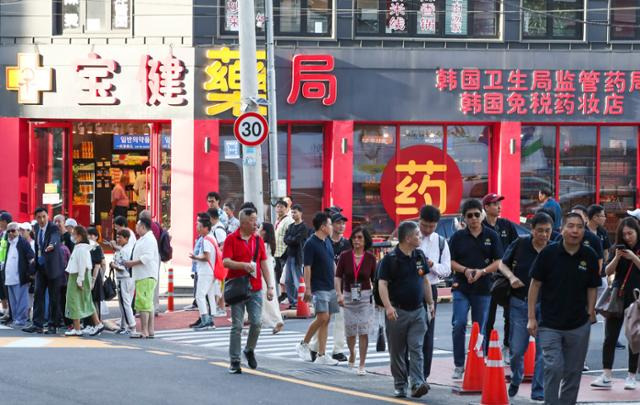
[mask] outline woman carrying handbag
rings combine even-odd
[[[615,292],[615,295],[611,297],[611,301],[617,300],[622,302],[623,312],[618,316],[611,314],[606,317],[605,326],[605,337],[603,349],[603,374],[590,385],[596,388],[612,388],[612,369],[616,345],[624,320],[624,310],[634,302],[633,290],[640,287],[640,235],[640,227],[634,218],[625,218],[619,224],[616,233],[616,246],[615,255],[605,269],[607,277],[616,274],[610,292]],[[629,347],[628,374],[624,386],[624,390],[635,390],[637,385],[636,375],[640,353],[633,354]]]

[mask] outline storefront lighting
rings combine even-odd
[[[362,143],[365,144],[382,144],[389,145],[393,143],[393,138],[388,134],[386,133],[382,135],[364,135],[362,138]]]
[[[210,139],[209,137],[205,137],[204,140],[204,153],[207,154],[210,152]]]

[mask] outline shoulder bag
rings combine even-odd
[[[244,275],[244,276],[228,279],[224,282],[224,299],[227,304],[232,305],[244,302],[249,298],[250,292],[250,275]],[[253,262],[256,262],[259,252],[261,240],[260,237],[255,237],[255,250],[253,256]]]
[[[625,333],[631,352],[635,354],[640,353],[640,290],[636,288],[633,292],[635,300],[625,311],[625,317],[624,321],[625,325]]]
[[[627,283],[629,277],[633,269],[633,263],[630,263],[627,273],[620,288],[612,286],[609,286],[601,295],[598,299],[595,308],[595,312],[606,318],[622,318],[624,315],[624,289]]]
[[[512,289],[510,281],[498,270],[494,275],[492,284],[490,288],[490,293],[494,301],[499,305],[504,307],[508,306],[511,294],[511,289]],[[521,244],[521,240],[519,237],[516,247],[515,246],[514,258],[518,259]],[[512,269],[512,273],[513,271],[516,269]]]
[[[117,293],[117,285],[114,279],[114,271],[115,270],[111,269],[108,276],[105,279],[102,286],[103,289],[103,293],[105,301],[108,301],[116,297]]]

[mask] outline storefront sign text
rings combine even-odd
[[[86,58],[76,61],[76,70],[79,74],[80,78],[80,83],[81,95],[78,101],[79,105],[111,105],[118,104],[119,100],[112,93],[114,87],[111,81],[118,68],[117,61],[110,59],[102,59],[98,54],[92,52]]]
[[[508,115],[523,115],[530,114],[546,116],[555,116],[562,115],[569,116],[580,114],[585,116],[598,115],[616,116],[624,114],[624,105],[625,97],[636,92],[640,92],[640,71],[626,72],[622,71],[554,70],[542,70],[524,71],[517,69],[507,71],[499,70],[464,69],[441,69],[436,70],[436,86],[438,90],[446,92],[460,91],[460,111],[465,114]]]
[[[322,104],[326,106],[333,105],[337,99],[337,80],[334,74],[332,74],[335,64],[334,59],[332,55],[308,55],[298,54],[293,56],[292,65],[292,83],[290,92],[287,98],[288,104],[294,104],[297,102],[300,92],[304,98],[314,100],[322,100]]]
[[[381,180],[381,198],[386,211],[395,220],[402,220],[418,217],[419,209],[425,204],[438,206],[442,214],[458,212],[459,207],[462,196],[463,185],[461,173],[454,160],[447,154],[440,149],[432,146],[420,145],[403,149],[388,163],[383,172]]]
[[[184,105],[186,102],[184,84],[183,84],[185,68],[183,62],[171,55],[163,59],[154,59],[148,55],[144,55],[141,61],[139,79],[142,84],[142,92],[144,101],[148,105],[157,105],[161,104],[172,105]]]
[[[232,114],[237,117],[241,115],[240,80],[240,55],[238,50],[233,50],[226,47],[217,50],[207,50],[206,55],[212,62],[205,67],[205,72],[207,76],[207,81],[203,84],[203,88],[207,91],[206,96],[206,100],[213,103],[206,106],[205,111],[206,115],[213,116],[231,110]],[[265,51],[256,51],[258,79],[258,97],[266,99],[266,72],[265,65],[266,55]],[[259,114],[266,115],[268,109],[264,106],[259,106]]]
[[[6,89],[12,91],[18,91],[18,104],[41,104],[41,93],[44,91],[51,91],[53,86],[53,68],[41,67],[40,54],[36,53],[19,53],[17,59],[18,63],[17,66],[12,66],[6,67]]]

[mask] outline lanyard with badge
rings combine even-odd
[[[361,300],[362,292],[362,285],[358,282],[358,278],[364,259],[365,255],[363,254],[360,260],[360,263],[357,263],[355,253],[352,253],[353,257],[354,269],[354,283],[352,283],[350,287],[351,297],[351,302],[358,302]]]

